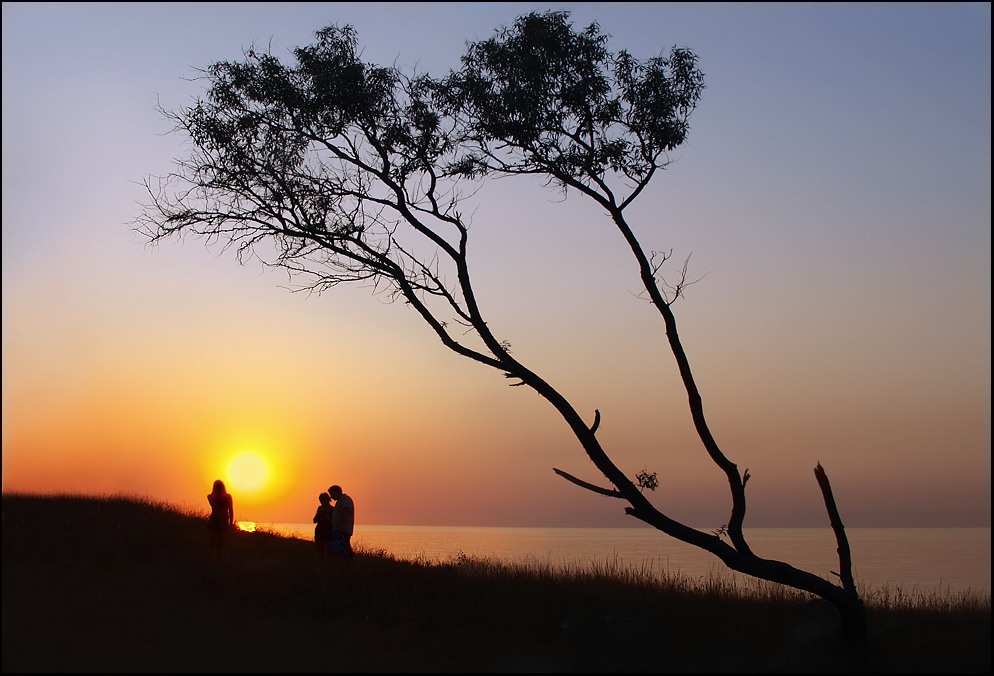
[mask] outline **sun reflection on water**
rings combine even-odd
[[[237,526],[239,530],[247,532],[255,532],[256,527],[256,523],[251,521],[238,521]]]

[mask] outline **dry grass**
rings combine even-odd
[[[146,499],[3,495],[3,671],[563,671],[783,671],[990,671],[991,619],[989,596],[954,596],[892,590],[869,596],[870,650],[856,657],[840,649],[832,632],[813,633],[807,595],[767,583],[743,585],[717,574],[697,580],[609,562],[596,566],[511,565],[496,559],[459,556],[450,561],[402,561],[383,551],[359,551],[354,561],[319,567],[312,543],[264,532],[232,534],[221,569],[208,564],[205,514],[177,512],[171,506]]]

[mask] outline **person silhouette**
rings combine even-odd
[[[334,511],[334,507],[331,503],[331,499],[329,493],[320,493],[319,498],[320,504],[313,519],[315,524],[314,539],[316,547],[318,553],[319,561],[323,562],[330,548],[333,537],[334,527],[333,515]]]
[[[213,490],[207,497],[212,510],[208,520],[209,542],[211,557],[215,563],[220,564],[222,556],[222,549],[229,530],[234,523],[233,512],[233,501],[231,495],[227,493],[223,481],[217,479],[213,485]]]
[[[351,497],[345,494],[340,486],[332,485],[328,491],[330,498],[335,501],[333,516],[333,530],[331,548],[333,555],[346,560],[351,560],[354,555],[350,542],[354,529],[354,503]]]

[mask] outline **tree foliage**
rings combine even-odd
[[[688,121],[704,87],[702,73],[696,68],[697,56],[687,49],[672,49],[668,58],[657,57],[641,62],[624,51],[614,54],[606,49],[607,38],[595,22],[579,33],[573,31],[566,12],[528,13],[490,39],[469,45],[460,70],[450,74],[436,90],[445,112],[457,116],[465,139],[475,145],[477,152],[464,155],[456,168],[470,174],[484,174],[494,169],[510,173],[535,173],[549,176],[565,188],[571,187],[612,200],[609,177],[623,175],[629,182],[633,196],[651,179],[666,153],[684,143],[689,129]]]
[[[307,289],[324,290],[341,283],[366,283],[412,306],[448,349],[499,371],[519,385],[533,389],[559,412],[585,453],[611,486],[598,486],[556,468],[557,474],[588,490],[622,500],[627,513],[676,538],[713,553],[733,570],[805,590],[830,600],[841,612],[852,639],[865,635],[865,614],[852,580],[848,546],[825,472],[818,466],[817,477],[839,541],[841,586],[782,562],[760,558],[751,551],[742,531],[746,510],[745,487],[749,477],[724,455],[707,426],[702,400],[677,331],[672,306],[686,282],[686,264],[669,287],[658,275],[669,256],[644,251],[624,212],[668,161],[668,153],[686,141],[690,116],[703,93],[704,79],[691,50],[674,48],[667,55],[639,61],[626,52],[611,53],[597,23],[575,32],[565,11],[527,14],[489,39],[469,44],[460,68],[439,79],[361,62],[353,28],[330,26],[316,33],[315,43],[294,50],[292,66],[252,47],[241,61],[215,63],[200,73],[210,87],[195,105],[177,112],[163,111],[194,144],[172,175],[148,184],[149,197],[137,224],[152,242],[190,233],[295,274]],[[646,294],[663,319],[667,346],[678,365],[694,423],[706,451],[727,478],[732,502],[729,522],[719,533],[699,531],[666,516],[644,495],[657,487],[656,473],[642,472],[632,479],[616,466],[598,439],[599,410],[591,425],[540,375],[511,355],[507,342],[493,333],[476,298],[467,257],[470,229],[459,208],[465,192],[486,175],[536,174],[567,192],[573,190],[596,202],[627,243],[638,266]]]

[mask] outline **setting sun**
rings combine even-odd
[[[269,476],[269,471],[266,461],[253,451],[243,451],[232,458],[228,465],[228,472],[229,482],[232,488],[244,492],[255,492],[265,487]]]

